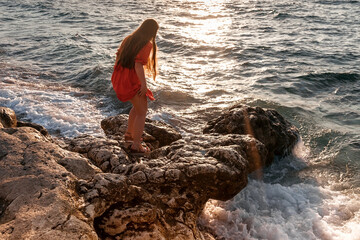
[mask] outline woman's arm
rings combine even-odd
[[[146,94],[147,90],[147,84],[146,82],[144,68],[142,64],[138,62],[135,62],[135,70],[138,77],[140,81],[141,85],[141,87],[138,93],[141,96]]]

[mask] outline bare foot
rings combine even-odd
[[[150,149],[146,146],[141,145],[143,144],[137,144],[133,143],[130,148],[130,150],[132,153],[145,154],[149,153],[150,151]]]

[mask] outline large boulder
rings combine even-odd
[[[220,115],[219,117],[208,122],[203,132],[207,134],[209,133],[230,134],[249,134],[254,137],[265,145],[269,152],[268,157],[268,162],[270,164],[275,155],[283,156],[290,153],[292,148],[299,138],[299,134],[298,129],[282,117],[277,111],[270,109],[263,109],[259,107],[251,107],[239,104],[232,107]]]
[[[101,239],[201,239],[205,236],[197,227],[198,217],[209,198],[221,200],[228,200],[237,194],[247,183],[247,174],[264,165],[267,155],[267,151],[262,143],[248,135],[230,135],[224,136],[214,134],[187,138],[183,140],[179,140],[168,146],[160,148],[152,152],[149,158],[143,158],[138,161],[129,162],[118,165],[112,172],[97,175],[92,182],[83,184],[81,188],[85,197],[85,212],[91,218],[95,220],[95,227]],[[252,158],[255,152],[258,157],[256,164]]]

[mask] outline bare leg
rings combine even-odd
[[[145,120],[148,108],[147,107],[147,98],[144,94],[143,96],[135,95],[133,99],[130,100],[133,105],[133,110],[135,114],[132,127],[133,144],[131,148],[134,149],[141,151],[145,151],[144,147],[142,147],[141,142],[141,137],[143,133],[145,122]]]
[[[134,107],[134,105],[130,111],[128,121],[128,125],[127,130],[125,134],[130,137],[133,138],[134,132],[134,124],[136,116],[136,112]]]

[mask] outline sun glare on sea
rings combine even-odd
[[[224,65],[215,64],[214,59],[226,46],[226,40],[229,36],[229,32],[231,31],[232,20],[230,16],[224,0],[200,0],[196,1],[192,0],[183,0],[182,3],[188,6],[187,10],[177,14],[179,22],[184,23],[179,27],[177,29],[183,38],[186,45],[196,49],[202,53],[190,57],[189,61],[183,61],[181,64],[181,69],[189,70],[186,72],[190,73],[184,81],[189,83],[196,89],[196,93],[201,95],[212,90],[214,86],[208,81],[200,81],[201,77],[212,71],[217,71],[221,72]]]
[[[231,23],[231,19],[226,16],[224,12],[224,0],[213,0],[191,1],[185,1],[183,2],[192,3],[193,8],[188,9],[188,16],[183,20],[187,22],[187,26],[184,27],[182,31],[184,35],[198,42],[207,44],[211,44],[220,39]]]
[[[163,79],[160,73],[158,80],[163,85],[168,83],[173,91],[182,91],[192,89],[195,97],[203,98],[209,96],[209,92],[215,91],[219,85],[214,84],[217,79],[216,78],[224,73],[229,72],[233,65],[232,59],[228,59],[225,65],[221,62],[223,58],[224,50],[232,47],[235,42],[231,40],[232,36],[233,23],[232,10],[227,4],[228,0],[179,0],[175,3],[169,4],[168,13],[171,17],[171,20],[167,19],[171,24],[166,25],[166,31],[177,37],[166,39],[170,42],[174,42],[177,48],[180,40],[183,47],[178,49],[179,53],[182,57],[181,61],[173,61],[169,55],[169,61],[162,62],[160,71],[165,73],[170,72],[175,68],[181,70],[182,74],[175,74],[176,81],[169,80],[165,74]],[[163,54],[167,57],[167,53]],[[160,52],[159,57],[162,57]]]

